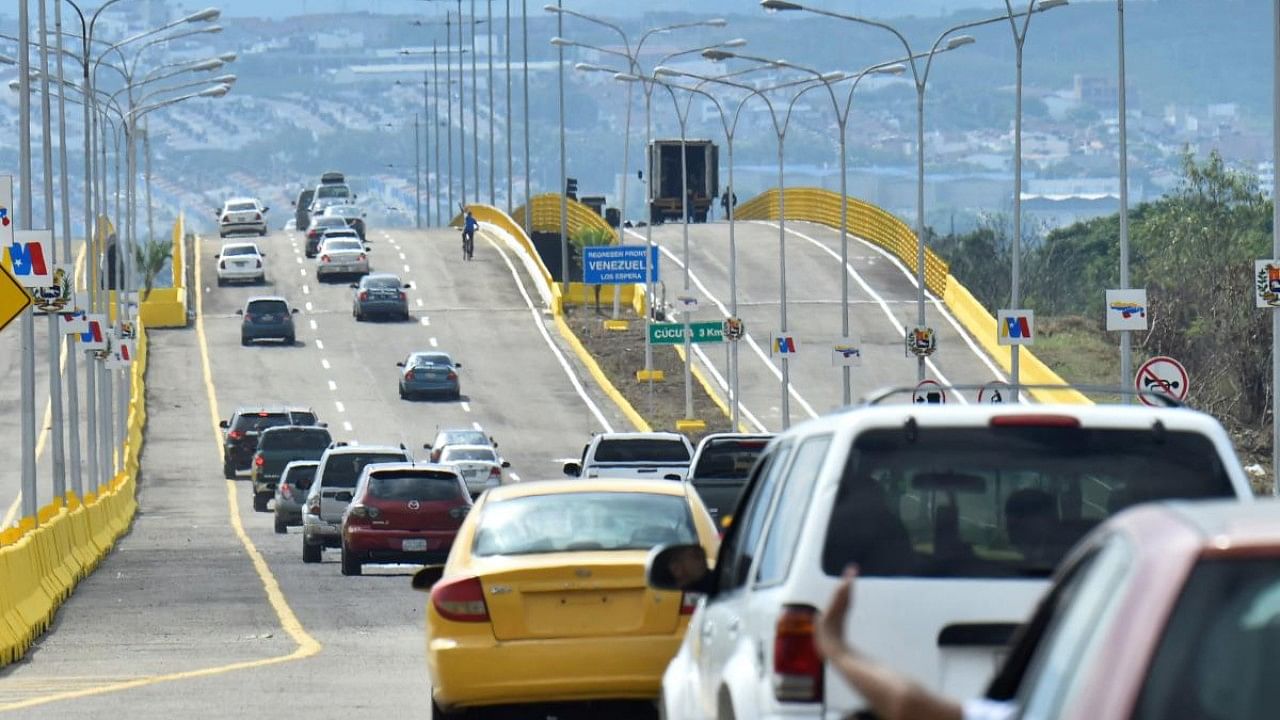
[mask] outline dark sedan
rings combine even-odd
[[[441,395],[454,399],[459,399],[461,395],[460,382],[457,370],[461,370],[461,365],[454,362],[446,352],[413,352],[403,361],[396,364],[402,371],[399,381],[399,393],[402,400],[427,395]]]
[[[340,217],[346,222],[347,226],[356,231],[362,241],[366,238],[365,213],[358,207],[351,205],[332,205],[324,209],[323,213],[323,217]]]
[[[353,283],[349,286],[354,290],[353,296],[352,315],[358,321],[362,321],[373,315],[387,316],[407,321],[410,317],[407,296],[404,290],[410,289],[410,284],[402,282],[396,275],[388,273],[372,273],[362,277],[358,283]]]

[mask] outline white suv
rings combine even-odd
[[[265,214],[269,209],[253,198],[233,198],[226,201],[221,209],[217,211],[219,222],[219,235],[224,238],[230,235],[250,233],[265,236],[268,232]]]
[[[265,283],[265,255],[255,242],[233,242],[224,244],[214,258],[218,260],[216,268],[218,286],[222,286],[229,282]]]
[[[303,560],[307,563],[320,563],[324,547],[337,548],[341,547],[341,516],[352,498],[358,479],[366,466],[379,463],[413,462],[412,458],[404,447],[369,446],[334,443],[322,454],[302,510],[303,528]]]
[[[857,603],[846,631],[866,653],[954,697],[978,697],[996,668],[1014,629],[1028,618],[1065,552],[1086,532],[1126,506],[1157,499],[1225,497],[1251,501],[1252,492],[1224,429],[1212,417],[1189,409],[1062,405],[1000,406],[864,406],[799,425],[772,440],[756,464],[712,569],[693,581],[677,582],[702,555],[697,548],[676,546],[654,550],[649,564],[651,586],[705,592],[678,653],[665,671],[661,699],[665,718],[843,718],[863,705],[837,674],[826,671],[811,642],[814,621],[848,564],[860,566]]]

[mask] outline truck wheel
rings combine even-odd
[[[304,563],[320,563],[322,560],[322,547],[319,545],[312,545],[303,540],[303,550],[302,554]]]

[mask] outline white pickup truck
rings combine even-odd
[[[563,466],[564,474],[571,477],[629,479],[649,479],[662,478],[674,480],[683,480],[689,469],[693,448],[687,437],[678,433],[658,432],[604,433],[595,435],[584,448],[581,459],[568,461]]]

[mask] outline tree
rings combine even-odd
[[[144,285],[141,300],[146,302],[152,291],[156,277],[163,271],[172,256],[172,246],[169,242],[152,241],[135,246],[135,260],[138,270],[142,275]]]
[[[580,228],[568,237],[572,255],[577,261],[578,267],[583,267],[584,263],[583,259],[585,247],[612,245],[615,241],[615,236],[612,230],[605,228],[592,226]],[[600,314],[600,293],[601,289],[599,285],[594,285],[595,305],[596,312]]]

